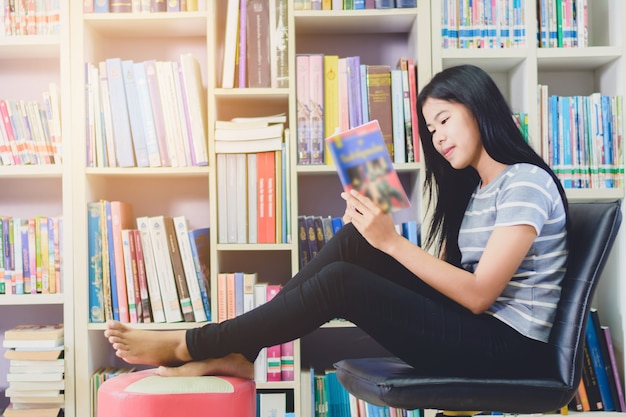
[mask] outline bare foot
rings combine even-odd
[[[117,321],[108,321],[104,334],[116,352],[116,356],[121,358],[129,364],[141,364],[157,366],[164,365],[179,365],[192,359],[186,347],[185,330],[163,331],[151,331],[134,329]]]
[[[229,376],[238,377],[246,379],[254,379],[254,365],[246,359],[243,355],[233,353],[221,358],[212,358],[200,361],[191,361],[177,367],[160,366],[157,370],[157,374],[163,376],[200,376],[204,375],[223,376]]]

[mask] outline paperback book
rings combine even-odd
[[[337,168],[340,180],[345,191],[355,189],[370,199],[386,212],[396,211],[410,206],[409,200],[391,161],[378,120],[373,120],[366,123],[326,138],[329,151]]]

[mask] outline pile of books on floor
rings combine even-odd
[[[10,400],[10,404],[4,412],[4,417],[24,417],[28,416],[45,417],[55,417],[63,414],[64,400],[64,329],[61,323],[51,325],[20,325],[5,331],[3,345],[6,350],[4,356],[9,362],[9,371],[7,375],[8,387],[5,394]]]

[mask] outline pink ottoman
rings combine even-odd
[[[139,416],[162,417],[182,416],[187,417],[256,417],[256,393],[254,381],[239,378],[206,376],[198,377],[161,377],[156,374],[154,369],[150,369],[121,375],[105,381],[98,390],[98,402],[97,417],[135,417]]]

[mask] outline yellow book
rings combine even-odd
[[[324,121],[325,128],[324,135],[326,138],[333,135],[339,127],[339,111],[338,107],[339,99],[338,68],[338,63],[339,57],[336,55],[324,55],[324,62]],[[332,166],[333,162],[328,151],[328,146],[326,143],[325,148],[325,163]]]

